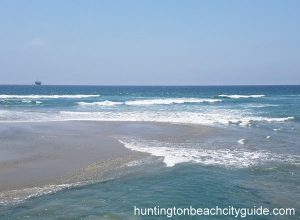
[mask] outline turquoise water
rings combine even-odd
[[[0,219],[60,219],[167,219],[163,216],[149,217],[133,216],[133,207],[174,207],[202,207],[227,206],[244,207],[263,206],[271,209],[277,207],[292,207],[296,209],[296,216],[275,217],[277,219],[299,219],[300,197],[300,174],[299,170],[300,154],[300,86],[257,86],[207,87],[131,87],[65,86],[0,86],[0,122],[63,121],[73,120],[165,122],[197,126],[206,125],[216,128],[216,134],[205,138],[193,136],[189,139],[176,142],[152,138],[144,139],[131,134],[118,140],[126,147],[133,150],[149,153],[153,155],[145,161],[139,161],[121,171],[122,175],[111,174],[111,179],[107,181],[63,190],[55,193],[33,198],[16,205],[12,204],[6,205],[0,209]],[[210,216],[201,219],[234,219],[227,216],[218,217]],[[248,219],[273,219],[274,217],[262,217],[256,216]],[[199,219],[199,217],[185,217],[181,216],[174,219]]]
[[[0,86],[0,103],[1,109],[0,116],[1,121],[23,121],[76,120],[103,120],[108,117],[110,119],[119,120],[146,121],[154,115],[158,117],[157,121],[176,121],[174,118],[175,113],[180,113],[177,121],[182,123],[189,122],[197,123],[214,124],[242,123],[247,124],[249,120],[256,122],[267,120],[284,120],[299,121],[299,114],[300,86],[231,86],[223,87],[219,86],[213,87],[131,87],[123,86],[119,87],[113,86],[43,86],[39,87],[33,86]],[[187,120],[192,117],[193,120]]]

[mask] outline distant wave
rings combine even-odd
[[[219,97],[226,98],[238,99],[243,98],[258,98],[266,96],[264,95],[237,95],[239,94],[229,95],[228,95],[223,94],[219,95]]]
[[[243,168],[257,165],[262,164],[269,162],[276,161],[296,163],[300,160],[299,156],[286,155],[276,154],[264,151],[253,151],[237,149],[207,149],[199,147],[195,148],[190,146],[185,146],[184,144],[180,144],[168,143],[156,141],[151,141],[132,139],[125,138],[118,141],[121,143],[127,148],[131,150],[140,152],[149,153],[154,156],[163,157],[163,161],[167,167],[171,167],[177,164],[189,162],[204,165],[228,167]]]
[[[13,99],[5,99],[1,100],[0,98],[0,104],[8,105],[21,104],[39,104],[43,103],[41,101],[26,99],[21,99],[23,100],[17,99],[19,100]]]
[[[203,102],[209,103],[220,102],[223,100],[217,99],[208,99],[190,98],[170,98],[168,99],[148,99],[142,100],[126,101],[125,104],[128,105],[166,105],[175,104],[194,103],[205,103]]]
[[[116,102],[105,100],[107,101],[95,102],[79,102],[76,104],[83,106],[112,106],[124,104],[121,102]]]
[[[32,95],[8,95],[2,94],[4,95],[0,95],[0,99],[51,99],[66,98],[75,99],[84,98],[99,97],[99,95],[85,95],[81,94],[71,95]]]
[[[194,103],[209,103],[220,102],[223,100],[217,99],[208,99],[188,98],[174,98],[170,99],[166,98],[168,99],[148,99],[134,100],[122,102],[107,101],[109,100],[98,102],[78,102],[77,104],[84,106],[109,106],[122,105],[120,104],[134,106],[153,105],[170,105],[175,104]]]
[[[247,106],[247,107],[254,108],[262,108],[273,107],[277,107],[280,105],[272,104],[250,104],[248,105]]]

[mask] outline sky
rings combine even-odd
[[[45,84],[108,85],[239,85],[300,84],[300,1],[296,0],[152,0],[42,0],[0,0],[0,84],[31,84],[36,80],[40,80]]]

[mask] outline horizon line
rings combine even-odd
[[[163,84],[144,84],[146,85],[140,84],[44,84],[40,85],[30,84],[0,84],[0,86],[33,86],[37,87],[46,86],[121,86],[119,87],[124,86],[140,87],[144,86],[155,87],[162,87],[160,86],[169,87],[176,87],[174,86],[183,87],[193,87],[217,86],[263,86],[300,86],[300,84],[201,84],[171,84],[167,85]]]

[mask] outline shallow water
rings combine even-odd
[[[272,170],[260,168],[244,169],[225,169],[213,167],[205,167],[194,165],[183,164],[172,168],[153,167],[153,163],[150,169],[136,171],[135,175],[124,176],[120,178],[102,183],[90,185],[63,191],[54,194],[33,199],[16,207],[3,212],[3,219],[9,218],[14,219],[22,218],[45,219],[49,219],[62,217],[66,219],[92,218],[97,216],[103,219],[140,219],[133,216],[133,207],[151,207],[155,206],[166,207],[188,207],[192,205],[195,207],[213,207],[217,205],[221,207],[231,206],[240,207],[249,207],[262,205],[269,208],[276,207],[299,207],[299,195],[295,194],[299,175],[295,176],[285,172],[287,170],[297,172],[292,167],[288,167]],[[165,219],[165,217],[161,217],[157,219]],[[289,183],[285,180],[289,178]],[[232,219],[232,217],[228,218],[223,219]],[[154,219],[150,217],[148,219]]]

